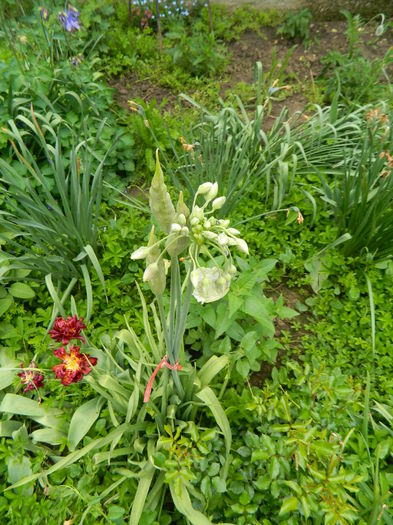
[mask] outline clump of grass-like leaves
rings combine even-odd
[[[393,157],[390,153],[393,145],[392,116],[383,115],[377,110],[370,110],[367,117],[369,127],[356,153],[346,158],[343,167],[334,174],[333,184],[325,176],[319,175],[323,186],[320,190],[323,199],[330,207],[341,234],[349,234],[350,238],[343,245],[343,250],[346,255],[357,255],[365,251],[370,252],[376,259],[384,259],[393,256]]]
[[[45,276],[49,287],[53,292],[52,279],[61,286],[71,281],[72,287],[81,277],[90,289],[89,264],[94,265],[103,285],[104,280],[96,254],[98,221],[102,190],[102,169],[105,158],[97,159],[94,151],[104,125],[100,126],[96,137],[74,144],[65,155],[62,150],[61,141],[62,126],[66,124],[55,114],[36,114],[32,108],[29,115],[27,110],[9,123],[9,129],[2,129],[9,137],[13,159],[0,159],[0,195],[3,200],[3,208],[0,212],[1,224],[0,235],[6,240],[9,262],[12,267],[32,270],[37,275]]]

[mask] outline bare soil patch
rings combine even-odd
[[[221,95],[225,97],[240,81],[251,85],[254,80],[254,68],[256,61],[261,61],[265,72],[271,70],[272,54],[275,47],[277,59],[282,62],[287,54],[295,46],[286,70],[285,83],[291,88],[287,90],[284,100],[274,101],[270,117],[271,121],[278,116],[283,106],[287,107],[290,114],[303,110],[308,105],[313,94],[313,83],[321,73],[323,66],[321,59],[331,50],[346,52],[348,47],[346,34],[347,22],[342,20],[317,22],[311,23],[311,44],[306,48],[304,44],[278,36],[275,28],[261,28],[261,32],[245,32],[239,40],[228,44],[230,59],[225,73],[222,78]],[[165,111],[171,112],[176,104],[179,93],[167,87],[153,82],[147,78],[140,78],[134,72],[130,75],[112,80],[111,85],[116,89],[118,102],[123,108],[128,108],[127,101],[138,97],[147,103],[156,100],[158,105]],[[362,44],[363,52],[370,58],[382,57],[393,44],[393,31],[388,31],[382,38],[374,36],[377,23],[371,23],[366,25],[362,33]]]

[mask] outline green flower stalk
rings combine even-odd
[[[146,267],[143,278],[156,296],[167,350],[166,354],[171,368],[178,394],[182,399],[183,391],[178,374],[178,363],[183,344],[183,337],[192,294],[202,304],[216,301],[227,295],[232,280],[237,272],[230,251],[234,248],[248,255],[248,244],[239,237],[240,233],[237,229],[230,227],[230,221],[216,218],[215,213],[224,205],[226,198],[218,195],[218,184],[209,182],[202,184],[196,193],[190,210],[186,205],[181,191],[175,210],[165,184],[157,149],[156,156],[156,168],[150,191],[150,208],[159,226],[166,236],[157,240],[153,227],[147,246],[138,248],[131,256],[132,259],[146,259]],[[169,267],[171,271],[170,299],[169,312],[165,312],[162,298],[166,283],[166,271]],[[185,264],[186,274],[182,282],[179,261],[180,255]]]

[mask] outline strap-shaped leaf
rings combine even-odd
[[[195,395],[208,406],[212,412],[215,419],[222,432],[223,432],[226,449],[226,459],[225,464],[223,468],[222,477],[225,479],[227,476],[229,465],[229,455],[231,447],[232,441],[232,435],[229,422],[227,417],[218,399],[210,387],[207,386]]]
[[[214,377],[226,367],[229,363],[229,359],[227,355],[223,355],[219,357],[213,355],[204,365],[199,372],[198,375],[202,387],[208,386]]]
[[[141,516],[144,509],[146,500],[150,487],[155,471],[154,467],[148,462],[146,462],[139,482],[137,490],[135,495],[129,522],[129,525],[138,525]]]
[[[109,444],[120,436],[125,432],[134,432],[143,429],[143,425],[138,424],[134,425],[124,424],[118,427],[105,436],[94,440],[80,450],[75,451],[64,457],[48,469],[42,472],[37,473],[27,477],[10,486],[5,490],[11,490],[30,482],[42,477],[47,476],[57,471],[67,467],[74,463],[93,450],[100,448]]]
[[[183,480],[177,478],[177,480],[169,484],[171,495],[174,503],[178,511],[182,513],[191,523],[193,525],[214,525],[205,515],[193,508],[189,494],[186,485]],[[228,523],[221,523],[218,525],[233,525]]]
[[[100,397],[96,397],[96,398],[89,400],[78,408],[73,415],[70,424],[68,434],[68,440],[70,444],[70,450],[74,450],[78,444],[80,442],[90,429],[99,416],[104,400]]]

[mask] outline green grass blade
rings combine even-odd
[[[129,525],[138,525],[143,511],[144,510],[147,497],[150,487],[152,481],[154,476],[155,470],[152,464],[148,460],[144,467],[133,502],[132,507],[131,515],[130,516]]]

